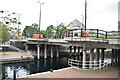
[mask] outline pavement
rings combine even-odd
[[[38,74],[34,75],[36,74],[25,77],[27,78],[118,78],[118,67],[117,66],[113,66],[111,67],[107,67],[101,70],[83,70],[72,68],[68,68],[60,70],[58,70],[51,72],[47,72]]]
[[[9,59],[16,58],[27,57],[31,57],[31,53],[29,52],[0,52],[0,59]],[[4,54],[6,55],[1,55]]]

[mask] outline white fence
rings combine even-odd
[[[90,70],[94,69],[93,70],[97,69],[101,69],[109,65],[111,63],[107,62],[103,61],[105,60],[95,61],[87,61],[83,62],[85,63],[84,65],[82,61],[78,60],[70,59],[68,61],[68,65],[74,68],[77,68],[85,70],[87,69]],[[82,66],[85,65],[84,67]]]

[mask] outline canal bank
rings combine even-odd
[[[32,79],[45,78],[116,78],[117,80],[118,76],[118,66],[117,65],[113,65],[115,66],[108,67],[101,70],[94,70],[96,71],[92,70],[82,70],[69,67],[67,68],[56,70],[55,70],[52,72],[48,71],[48,72],[39,73],[31,75],[24,77],[20,78],[23,79],[23,80],[27,78],[29,79],[32,78]]]
[[[50,58],[46,59],[42,58],[44,59],[30,61],[28,62],[29,61],[16,63],[12,62],[14,63],[4,64],[2,65],[3,75],[3,79],[13,78],[13,70],[16,69],[17,71],[17,78],[24,76],[39,73],[37,74],[42,73],[48,71],[50,73],[51,73],[50,70],[51,68],[53,71],[53,73],[56,72],[56,70],[69,67],[68,64],[68,59],[76,59],[80,60],[81,57],[78,55],[79,56],[75,55],[70,56],[72,57],[69,56],[56,58]],[[22,55],[23,57],[27,57],[28,53],[27,55],[28,52],[24,53],[24,56],[23,53],[19,52],[21,53],[17,52],[12,52],[10,53],[14,55],[10,57],[10,56],[9,54],[6,58],[16,58],[14,57],[18,58],[17,57],[22,59],[21,56]],[[68,73],[73,74],[71,70],[69,71],[68,72]],[[63,74],[68,74],[66,73],[61,73],[61,77],[62,75]],[[4,54],[8,54],[7,52]],[[16,54],[19,53],[19,55]],[[57,72],[61,71],[60,70],[58,71]],[[4,58],[5,60],[5,57],[3,57]],[[81,72],[80,69],[79,71]],[[73,77],[74,79],[74,76]]]
[[[11,63],[20,62],[33,61],[34,59],[33,55],[32,57],[28,52],[0,52],[0,64]]]

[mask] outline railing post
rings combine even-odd
[[[99,29],[97,29],[97,38],[99,38]]]
[[[107,39],[107,30],[105,33],[105,39]]]
[[[81,29],[81,38],[82,36],[82,27]]]

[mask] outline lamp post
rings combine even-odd
[[[85,32],[86,30],[86,25],[87,13],[87,0],[85,0]]]
[[[81,14],[82,18],[82,27],[80,28],[83,28],[84,24],[83,26],[84,22],[84,16],[82,15]]]
[[[40,3],[40,7],[39,18],[39,30],[40,32],[41,20],[41,5],[45,3],[42,3],[38,1],[39,5]]]
[[[23,14],[18,14],[18,38],[19,36],[19,27],[20,21],[19,23],[20,19],[20,16]]]
[[[39,5],[40,3],[40,8],[39,21],[39,40],[40,38],[40,32],[41,20],[41,5],[45,3],[42,3],[38,1]],[[38,48],[37,55],[37,59],[40,59],[40,43],[38,41],[38,45],[37,48],[38,46],[37,50]]]

